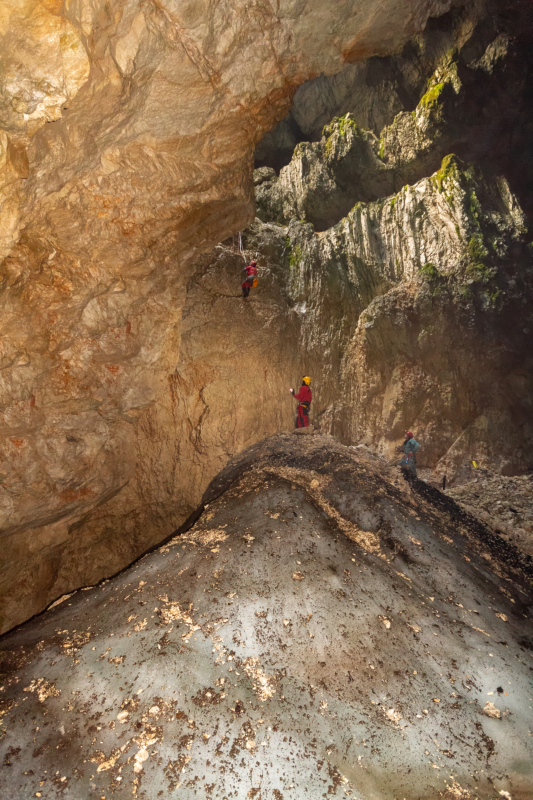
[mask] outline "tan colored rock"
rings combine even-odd
[[[73,99],[80,88],[88,79],[90,68],[88,55],[77,26],[62,14],[62,0],[4,0],[0,5],[0,35],[2,39],[2,78],[0,82],[0,110],[4,127],[11,132],[32,135],[45,123],[61,119],[63,106]]]
[[[2,220],[2,225],[0,231],[0,260],[7,256],[16,242],[19,230],[20,218],[20,192],[23,182],[28,176],[29,168],[27,154],[24,145],[18,144],[4,131],[0,131],[0,212]],[[7,271],[7,280],[13,277],[13,273],[9,273],[9,265]]]
[[[283,116],[298,85],[319,72],[338,72],[347,61],[394,50],[424,26],[429,15],[447,12],[450,0],[420,0],[406,8],[404,0],[352,0],[344,5],[286,0],[273,4],[182,2],[142,3],[119,0],[67,3],[0,0],[0,31],[4,43],[0,103],[6,127],[0,143],[1,257],[10,251],[0,268],[2,290],[0,420],[0,509],[9,552],[1,574],[2,631],[36,612],[67,590],[111,574],[177,527],[197,501],[204,484],[232,452],[287,424],[279,412],[256,425],[249,396],[210,396],[207,388],[219,366],[201,364],[179,373],[184,293],[196,256],[251,220],[253,212],[251,164],[254,142]],[[213,439],[194,454],[180,442],[184,428],[191,443],[205,404],[199,390],[211,405],[229,404]]]
[[[113,430],[121,432],[123,450],[100,453],[100,484],[90,484],[76,494],[63,495],[57,521],[48,523],[42,506],[33,505],[35,518],[43,520],[28,530],[21,525],[10,535],[11,559],[4,567],[5,613],[13,617],[24,608],[38,608],[33,586],[39,583],[47,597],[54,598],[84,584],[92,584],[115,572],[176,529],[196,508],[209,481],[224,467],[229,457],[275,431],[292,430],[296,405],[287,388],[301,378],[301,354],[297,345],[301,335],[301,318],[290,306],[284,283],[284,269],[261,258],[259,285],[245,304],[240,288],[243,257],[231,249],[220,246],[211,254],[199,259],[182,298],[180,342],[174,346],[172,370],[161,386],[157,402],[140,411],[137,422],[131,410],[103,428],[105,420],[98,414],[102,428],[90,433],[91,415],[79,415],[85,428],[73,428],[65,435],[65,446],[73,448],[70,462],[61,461],[66,475],[77,468],[76,458],[82,457],[93,440],[96,444]],[[105,482],[117,488],[102,499],[98,492]],[[328,396],[322,389],[322,400],[317,403],[317,416]],[[57,502],[50,481],[48,502]],[[48,464],[43,459],[40,479]],[[29,491],[24,503],[33,502]],[[311,425],[304,433],[315,432]],[[21,469],[20,486],[25,477]]]
[[[488,716],[492,718],[501,719],[501,713],[499,709],[491,702],[487,701],[482,711]]]

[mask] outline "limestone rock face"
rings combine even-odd
[[[11,133],[32,134],[41,128],[44,123],[61,119],[63,107],[71,101],[89,77],[90,65],[83,34],[76,20],[72,20],[62,14],[62,3],[52,0],[37,3],[30,0],[14,0],[2,4],[0,11],[3,71],[0,87],[0,105],[3,127]]]
[[[190,486],[177,441],[165,446],[175,403],[190,407],[205,378],[200,375],[184,385],[193,395],[183,394],[175,376],[180,357],[182,307],[196,256],[253,219],[252,161],[255,142],[287,112],[293,93],[302,82],[318,74],[339,72],[346,63],[377,53],[393,52],[423,28],[429,16],[447,12],[451,0],[381,0],[352,0],[344,4],[299,0],[254,4],[169,1],[153,4],[121,0],[72,2],[0,0],[0,24],[3,64],[0,82],[0,107],[4,129],[0,136],[0,239],[2,310],[1,318],[0,485],[1,528],[9,543],[1,578],[2,630],[40,610],[65,587],[90,582],[118,569],[175,526],[194,500],[178,486]],[[177,456],[182,477],[168,485],[157,480],[164,457],[171,475]],[[147,510],[144,517],[129,516],[132,496]],[[94,510],[100,509],[91,534],[81,532]],[[220,452],[229,452],[234,445],[224,439]],[[206,450],[200,460],[219,464]],[[238,434],[235,447],[249,443]]]
[[[530,726],[531,565],[451,500],[420,481],[410,485],[381,459],[341,445],[328,436],[273,436],[242,454],[212,484],[204,496],[205,509],[193,527],[102,586],[78,592],[0,641],[0,754],[3,764],[3,789],[10,800],[40,796],[178,798],[216,797],[317,798],[324,796],[388,800],[399,798],[530,798],[533,787]]]
[[[258,216],[286,226],[295,301],[307,310],[304,326],[319,341],[314,282],[316,274],[338,275],[327,291],[338,307],[331,329],[345,332],[341,367],[336,377],[339,397],[328,410],[329,429],[346,441],[362,441],[394,457],[394,445],[410,427],[424,443],[422,464],[453,481],[474,458],[488,468],[511,475],[528,470],[533,463],[531,357],[528,341],[533,326],[529,306],[533,291],[533,276],[528,219],[506,176],[510,178],[526,209],[530,209],[533,164],[522,148],[519,119],[531,130],[523,81],[509,82],[509,76],[524,63],[504,33],[493,30],[490,43],[482,25],[457,48],[445,52],[414,111],[401,113],[378,135],[360,128],[350,113],[325,126],[321,141],[297,145],[292,161],[277,175],[266,167],[256,172]],[[516,152],[502,153],[501,140],[509,120],[520,144]],[[356,317],[347,318],[340,297],[351,296]],[[486,98],[494,114],[481,116],[480,97]],[[468,165],[452,154],[451,147],[474,161]],[[310,333],[307,354],[319,355]],[[505,112],[500,116],[494,104],[496,96]],[[316,372],[322,384],[320,359],[316,357]]]
[[[385,127],[391,124],[398,113],[413,110],[426,90],[427,82],[444,56],[455,50],[471,37],[472,29],[485,10],[482,3],[467,4],[457,3],[445,17],[430,19],[422,32],[411,39],[399,53],[386,57],[375,57],[351,64],[335,75],[322,75],[301,85],[296,92],[288,115],[271,131],[266,134],[255,149],[256,166],[275,166],[277,170],[290,163],[296,144],[320,141],[323,128],[335,117],[350,113],[362,129],[371,131],[378,136]],[[490,35],[490,21],[487,29],[486,35]],[[494,33],[490,40],[494,40],[498,33]]]
[[[500,34],[484,49],[482,58],[473,61],[467,47],[466,54],[453,47],[446,51],[437,64],[417,105],[409,112],[402,111],[376,135],[373,131],[362,128],[352,113],[344,114],[323,127],[321,141],[298,143],[289,162],[277,175],[264,176],[256,191],[258,214],[262,219],[287,224],[293,218],[308,220],[320,231],[331,227],[349,212],[355,204],[388,196],[436,171],[444,157],[455,151],[496,173],[500,167],[509,173],[509,154],[505,166],[501,161],[501,139],[510,124],[512,128],[521,119],[520,108],[526,102],[521,79],[508,86],[509,71],[519,70],[518,52],[511,52],[509,38]],[[480,104],[495,103],[496,97],[502,106],[490,119],[480,118]],[[485,60],[491,58],[490,76],[486,75]],[[530,175],[533,168],[526,157],[526,172]],[[521,143],[516,156],[517,163],[522,161]],[[521,138],[517,130],[517,144]]]
[[[331,396],[330,381],[335,380],[337,396],[329,410],[329,428],[346,441],[364,441],[393,457],[394,447],[407,428],[414,428],[425,446],[421,462],[452,478],[466,459],[479,458],[488,466],[513,472],[528,469],[533,456],[533,435],[527,421],[531,414],[530,356],[523,342],[530,333],[530,313],[525,299],[533,294],[533,272],[528,248],[523,240],[524,217],[504,178],[488,181],[453,157],[446,157],[440,171],[386,199],[367,204],[358,203],[340,223],[317,236],[310,225],[293,220],[287,229],[279,229],[280,238],[287,231],[289,290],[294,303],[302,309],[302,339],[306,344],[306,363],[311,365],[318,384]],[[340,359],[329,362],[320,357],[335,340]],[[327,307],[333,309],[329,327],[319,315]]]
[[[280,431],[292,428],[296,405],[289,392],[289,386],[299,386],[303,372],[319,373],[323,383],[312,413],[320,419],[338,398],[338,375],[352,320],[357,318],[357,309],[349,295],[340,306],[337,294],[328,298],[328,288],[336,278],[336,268],[313,277],[314,296],[307,315],[298,303],[302,289],[291,268],[286,233],[278,226],[257,223],[247,231],[244,241],[248,254],[259,253],[259,285],[248,302],[243,302],[240,290],[244,260],[234,248],[222,245],[196,262],[181,299],[180,342],[176,346],[174,366],[158,402],[143,412],[137,425],[124,421],[124,449],[127,457],[107,452],[108,464],[114,455],[123,474],[106,476],[100,461],[101,482],[115,480],[121,488],[79,520],[77,508],[94,498],[70,496],[71,514],[59,520],[30,530],[19,529],[12,537],[12,560],[3,566],[6,585],[5,613],[14,618],[33,597],[32,576],[38,575],[53,599],[82,585],[94,583],[115,572],[174,531],[196,509],[206,485],[223,468],[228,458],[274,430]],[[87,445],[88,433],[73,428],[69,433],[73,468]],[[305,322],[313,320],[316,331]],[[15,582],[18,592],[8,589]]]
[[[2,123],[0,136],[0,261],[6,257],[17,240],[23,212],[24,200],[21,194],[23,183],[29,176],[29,163],[27,149],[29,138],[46,123],[61,119],[62,111],[89,77],[90,65],[81,32],[71,21],[61,14],[61,2],[34,2],[30,0],[15,0],[0,4],[0,38],[2,54],[2,76],[0,80],[0,116]]]

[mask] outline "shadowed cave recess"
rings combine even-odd
[[[37,4],[22,0],[4,13],[4,73],[0,79],[1,279],[0,529],[5,544],[0,564],[0,782],[9,800],[112,797],[292,800],[339,797],[355,800],[528,800],[533,794],[531,719],[533,540],[533,216],[533,10],[526,0],[423,0],[406,6],[403,0],[210,4],[204,2]],[[287,389],[312,376],[311,429],[293,433],[295,403]],[[421,444],[417,478],[400,474],[397,446],[409,428]],[[242,269],[256,259],[259,281],[246,301],[241,296]]]

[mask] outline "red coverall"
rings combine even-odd
[[[253,280],[257,275],[257,271],[256,266],[248,265],[242,270],[247,272],[246,280],[242,283],[243,297],[247,298],[252,287]]]
[[[312,393],[310,388],[304,384],[300,389],[299,393],[294,395],[295,399],[299,400],[300,404],[297,409],[297,414],[295,426],[296,428],[309,427],[309,415],[308,417],[309,406],[303,405],[301,403],[311,403],[312,399]]]

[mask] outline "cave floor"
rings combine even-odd
[[[2,796],[10,800],[114,798],[252,798],[275,799],[338,797],[383,800],[445,797],[524,800],[533,797],[531,599],[530,581],[510,549],[498,552],[479,526],[449,500],[409,485],[387,466],[326,437],[283,435],[257,446],[227,469],[206,494],[206,506],[195,525],[105,584],[79,592],[1,639],[0,713],[3,723],[0,742]]]

